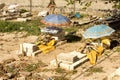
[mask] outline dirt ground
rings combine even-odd
[[[13,80],[52,80],[47,78],[49,78],[52,76],[61,76],[62,74],[62,78],[60,79],[54,79],[57,80],[109,80],[105,78],[117,69],[120,67],[120,46],[118,46],[114,48],[111,50],[105,50],[104,54],[101,56],[99,58],[96,65],[92,65],[87,61],[76,68],[73,72],[75,72],[74,74],[70,74],[72,73],[68,71],[67,75],[62,73],[60,74],[57,73],[53,70],[48,70],[50,69],[49,65],[51,60],[55,59],[55,55],[57,55],[61,53],[65,53],[70,52],[76,50],[80,47],[83,47],[84,43],[85,42],[79,41],[70,43],[66,43],[57,47],[56,49],[46,54],[41,53],[37,54],[34,58],[32,57],[26,57],[28,56],[21,57],[17,55],[19,48],[20,44],[25,43],[34,43],[38,36],[25,36],[27,35],[26,32],[20,32],[18,33],[15,32],[11,33],[0,33],[0,80],[9,80],[7,79]],[[36,65],[32,65],[34,66],[32,67],[28,64],[32,64],[34,63],[38,63],[42,64],[37,69],[37,71],[31,71],[31,67],[32,69],[36,68]],[[64,79],[63,76],[65,76],[69,79]],[[26,70],[26,65],[27,67],[27,72],[23,70]],[[25,78],[26,76],[30,78]],[[95,7],[97,8],[98,7],[99,9],[99,6]],[[97,5],[96,2],[95,4]],[[7,70],[6,68],[7,65]],[[9,69],[8,67],[9,65]],[[7,74],[7,78],[6,77]],[[39,62],[40,61],[42,62]],[[29,72],[30,71],[32,72]]]
[[[24,56],[25,57],[21,58],[25,60],[21,60],[21,59],[17,54],[19,49],[19,45],[22,43],[26,42],[30,43],[34,43],[37,38],[37,36],[27,36],[26,38],[26,34],[25,32],[21,32],[17,33],[13,32],[15,33],[0,33],[0,63],[4,63],[5,61],[13,58],[17,61],[29,61],[30,63],[35,62],[39,60],[46,64],[47,66],[45,67],[48,67],[50,63],[51,60],[55,59],[55,55],[54,57],[55,53],[56,55],[63,52],[64,53],[70,52],[75,50],[79,48],[80,47],[82,47],[84,43],[80,41],[76,42],[68,43],[66,43],[57,47],[54,51],[50,51],[52,52],[46,54],[40,53],[33,58],[32,57],[28,57]],[[120,67],[120,50],[119,51],[120,47],[119,45],[111,50],[106,50],[103,55],[99,58],[96,65],[91,65],[88,61],[82,64],[75,69],[77,72],[74,74],[68,74],[67,77],[72,80],[105,80],[105,77],[109,75],[119,67]],[[54,75],[52,71],[51,72],[43,73],[41,74],[46,74],[48,76]],[[98,69],[98,71],[94,71],[93,69]],[[65,79],[61,79],[59,80],[63,80]],[[41,78],[40,80],[42,80]],[[100,70],[102,71],[99,71]]]

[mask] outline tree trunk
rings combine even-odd
[[[54,0],[50,0],[50,3],[48,5],[49,10],[49,14],[54,14],[55,9],[56,5],[56,4]]]

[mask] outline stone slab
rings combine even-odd
[[[24,22],[29,21],[32,19],[30,18],[17,18],[17,21],[23,22],[22,21]]]
[[[35,44],[27,43],[22,43],[24,44],[20,44],[20,46],[19,53],[17,54],[22,54],[28,56],[33,56],[33,53],[38,50],[37,46]]]
[[[57,56],[58,61],[62,61],[64,63],[72,64],[73,63],[87,56],[85,55],[87,54],[82,54],[82,53],[75,51],[71,51],[73,52],[65,53],[61,53],[58,55]]]
[[[89,59],[86,57],[84,58],[79,60],[72,64],[60,63],[60,67],[70,71],[75,69],[76,68],[81,64],[82,64]]]
[[[60,68],[62,68],[66,70],[70,70],[69,71],[73,70],[88,60],[88,58],[89,57],[85,56],[81,58],[77,61],[71,64],[69,64],[63,61],[58,60],[58,64]],[[50,64],[51,68],[56,68],[57,67],[56,60],[52,60],[51,62],[50,60]]]
[[[62,53],[58,55],[57,56],[58,61],[62,61],[62,62],[66,63],[70,64],[68,63],[73,63],[78,59],[76,55],[69,54],[65,53]]]

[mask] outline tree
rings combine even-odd
[[[75,15],[75,13],[76,6],[75,5],[76,1],[78,1],[80,5],[81,1],[82,0],[65,0],[67,3],[67,5],[73,5],[74,7],[74,11],[73,9]]]
[[[115,4],[114,5],[113,7],[117,9],[120,9],[120,0],[108,0],[111,1]]]
[[[49,4],[48,4],[47,8],[49,8],[49,14],[54,14],[55,9],[56,5],[55,1],[54,0],[50,0]]]

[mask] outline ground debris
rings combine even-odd
[[[4,63],[5,64],[6,64],[16,61],[14,58],[11,58],[3,61]]]

